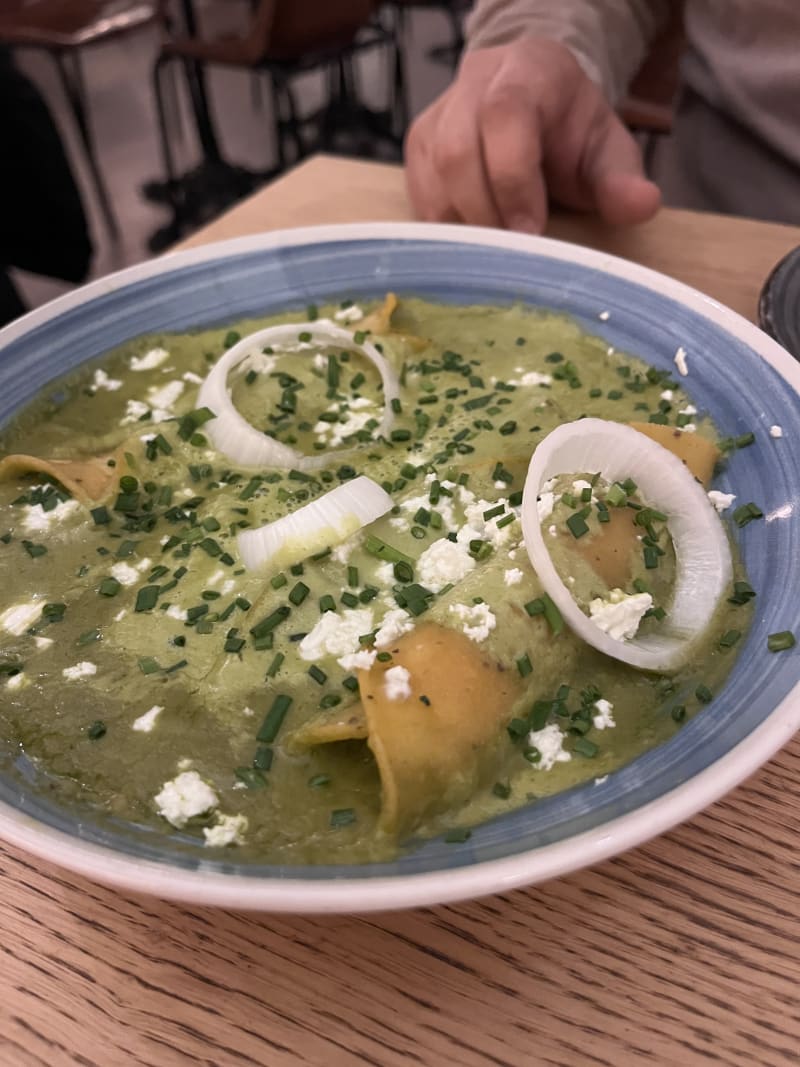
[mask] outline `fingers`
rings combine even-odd
[[[563,45],[542,39],[525,38],[509,45],[467,53],[453,86],[413,124],[406,144],[408,192],[417,215],[426,220],[460,221],[487,226],[502,226],[528,232],[541,232],[546,222],[548,196],[568,207],[597,211],[609,222],[619,224],[639,223],[654,214],[660,203],[660,192],[644,175],[639,148],[602,95]]]
[[[594,126],[594,134],[587,139],[582,165],[585,181],[589,186],[592,205],[606,221],[613,224],[628,225],[645,221],[655,213],[660,205],[661,195],[657,186],[646,178],[640,150],[630,133],[609,109],[601,122]]]
[[[494,203],[488,177],[484,168],[478,127],[475,121],[475,107],[469,92],[456,94],[449,92],[419,118],[410,131],[406,147],[407,181],[412,204],[421,218],[436,221],[460,220],[482,226],[501,226],[501,220]]]
[[[544,229],[547,217],[547,194],[541,167],[541,133],[539,117],[531,99],[518,92],[512,84],[494,89],[490,86],[479,116],[482,156],[492,196],[502,223],[507,228],[524,232],[539,233]]]

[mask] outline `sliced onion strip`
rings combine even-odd
[[[241,532],[237,539],[240,558],[249,570],[270,566],[275,568],[296,562],[341,542],[391,509],[394,501],[377,483],[365,476],[358,476],[289,514],[258,528]]]
[[[677,669],[689,658],[697,641],[707,629],[732,578],[731,551],[723,526],[705,492],[680,459],[656,442],[626,425],[599,419],[587,418],[559,426],[540,443],[531,460],[523,493],[522,524],[525,543],[532,564],[545,588],[574,632],[593,647],[607,655],[641,669],[666,673]],[[557,573],[543,538],[536,500],[544,484],[555,476],[597,471],[607,483],[633,478],[645,502],[668,515],[667,525],[676,555],[676,573],[672,604],[658,631],[620,642],[606,635],[581,609]]]
[[[225,352],[209,373],[199,391],[198,406],[207,408],[217,416],[205,424],[203,430],[218,451],[242,466],[290,468],[304,470],[319,469],[332,461],[329,452],[306,455],[264,434],[246,420],[235,408],[227,383],[230,372],[250,355],[268,345],[276,350],[295,351],[300,343],[299,334],[309,335],[308,345],[334,345],[363,354],[377,368],[383,383],[384,414],[378,430],[381,435],[388,435],[394,416],[392,400],[399,397],[399,382],[395,371],[374,345],[367,341],[357,344],[352,333],[338,326],[328,319],[321,319],[313,322],[285,324],[266,328],[244,337]],[[334,458],[339,459],[348,453],[344,450],[337,450]]]

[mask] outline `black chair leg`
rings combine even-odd
[[[55,51],[51,53],[78,131],[82,141],[88,165],[98,200],[112,243],[117,244],[120,238],[119,226],[111,205],[110,198],[99,165],[95,151],[92,132],[89,124],[87,110],[87,99],[79,55],[76,51],[72,57],[72,70],[63,52]]]
[[[178,182],[176,168],[170,142],[170,135],[165,98],[165,77],[171,57],[160,54],[153,68],[153,89],[156,105],[159,140],[166,182],[165,187],[168,199],[176,215],[180,214],[180,204],[177,194]],[[176,105],[179,105],[176,95]]]

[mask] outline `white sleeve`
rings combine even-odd
[[[467,22],[468,48],[475,49],[496,46],[527,36],[545,37],[559,42],[569,49],[588,77],[601,87],[611,102],[616,104],[624,95],[630,81],[644,60],[649,46],[669,17],[671,0],[557,0],[478,0]]]

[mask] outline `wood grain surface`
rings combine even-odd
[[[800,741],[797,737],[773,761],[720,803],[681,827],[615,860],[540,887],[466,904],[361,918],[270,917],[190,908],[107,890],[8,848],[0,848],[0,1067],[231,1065],[346,1067],[357,1064],[496,1067],[661,1064],[789,1065],[800,1062],[800,848]],[[575,216],[555,218],[550,232],[627,256],[688,281],[752,318],[760,282],[776,260],[800,241],[800,229],[664,211],[651,224],[617,233]],[[317,158],[234,210],[191,242],[313,222],[408,218],[401,171],[387,167]]]

